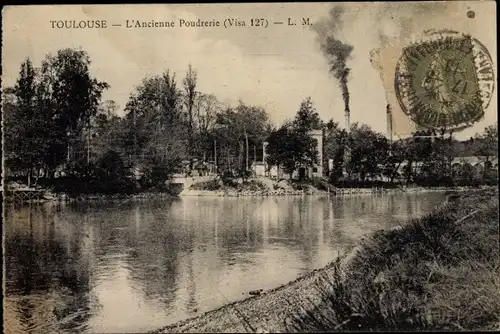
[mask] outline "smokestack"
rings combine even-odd
[[[346,105],[345,114],[345,122],[346,130],[349,134],[350,130],[350,111],[348,107]]]
[[[350,149],[346,142],[344,142],[344,155],[343,160],[344,160],[342,169],[343,171],[343,175],[346,176],[348,175],[347,167],[347,163],[350,159]],[[348,106],[346,102],[345,111],[345,121],[346,131],[348,135],[350,132],[350,111]]]
[[[386,110],[387,122],[387,130],[390,143],[392,143],[393,139],[392,119],[392,109],[390,105],[391,104],[387,104]]]

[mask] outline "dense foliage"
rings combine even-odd
[[[16,85],[3,90],[3,102],[6,176],[12,178],[22,179],[30,185],[41,181],[58,189],[88,192],[130,192],[148,189],[161,189],[175,172],[190,175],[219,174],[224,184],[230,184],[234,178],[242,178],[245,183],[254,173],[253,164],[266,162],[268,169],[277,165],[286,174],[290,175],[301,166],[324,165],[324,175],[335,186],[360,186],[382,182],[390,184],[453,185],[497,184],[498,125],[489,126],[484,132],[465,142],[454,141],[448,134],[429,131],[419,131],[409,138],[392,142],[366,125],[355,124],[349,129],[342,129],[335,120],[322,121],[309,96],[298,107],[294,119],[274,128],[267,111],[260,107],[248,105],[241,101],[234,107],[226,105],[211,94],[197,91],[197,71],[190,66],[179,86],[175,74],[167,70],[161,74],[146,77],[136,86],[122,112],[114,101],[102,101],[102,94],[110,87],[90,74],[91,60],[84,50],[65,49],[47,57],[37,69],[29,59],[22,63]],[[453,158],[461,156],[478,156],[485,168],[479,168],[470,163],[452,164]],[[318,161],[318,144],[311,134],[312,130],[323,132],[322,161]],[[263,149],[267,141],[266,155]]]

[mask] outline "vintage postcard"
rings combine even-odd
[[[418,2],[63,5],[6,6],[2,14],[2,177],[3,221],[3,327],[5,333],[284,332],[354,331],[500,330],[500,278],[498,214],[497,32],[496,5],[493,1]]]

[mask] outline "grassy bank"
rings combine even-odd
[[[500,277],[498,207],[498,189],[453,196],[432,214],[391,231],[380,231],[362,242],[356,253],[348,263],[341,279],[341,274],[333,284],[334,293],[331,297],[335,302],[338,312],[336,330],[477,330],[500,329]]]
[[[317,270],[288,284],[242,301],[233,303],[191,319],[162,328],[156,333],[177,332],[266,332],[301,331],[404,330],[500,330],[500,274],[498,216],[498,188],[449,196],[449,200],[438,208],[434,213],[393,230],[377,232],[365,240],[346,257],[340,258],[323,269]]]

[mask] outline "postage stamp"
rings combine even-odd
[[[472,125],[484,116],[484,111],[490,103],[494,90],[495,83],[492,59],[487,49],[475,38],[452,31],[433,32],[427,40],[406,47],[397,64],[395,75],[395,89],[399,103],[403,111],[420,127],[453,130],[459,130]]]

